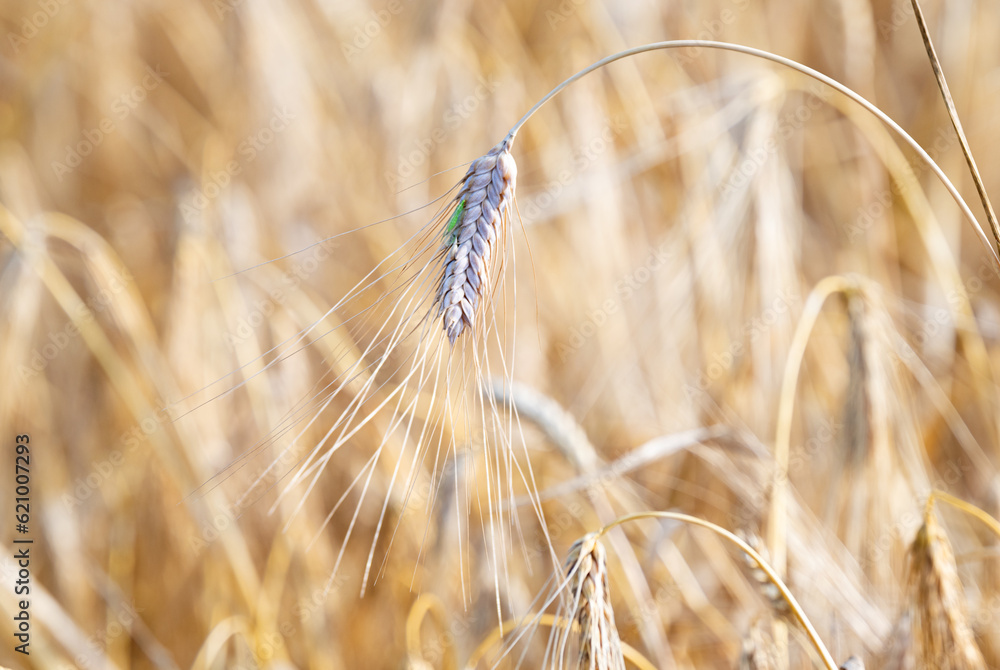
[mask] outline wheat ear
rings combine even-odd
[[[986,669],[986,664],[967,619],[964,591],[958,576],[956,564],[949,540],[939,525],[932,511],[933,497],[928,502],[923,525],[919,530],[910,548],[910,584],[913,601],[913,622],[916,654],[922,666],[950,670],[970,670]]]
[[[446,228],[443,247],[444,265],[438,297],[439,315],[443,320],[443,327],[452,345],[466,329],[472,331],[475,326],[477,310],[491,284],[491,263],[496,245],[504,243],[507,223],[516,185],[516,164],[510,152],[513,135],[509,136],[471,164],[455,200],[455,208]]]
[[[573,601],[575,605],[574,618],[580,626],[581,637],[578,668],[587,670],[602,669],[625,670],[624,658],[611,604],[606,552],[596,533],[591,533],[572,544],[565,566],[571,577]]]

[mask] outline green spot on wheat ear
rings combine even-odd
[[[458,223],[461,218],[465,208],[466,201],[463,198],[458,204],[447,225],[445,234],[449,239],[450,242],[454,242],[454,239],[457,234],[456,231]]]

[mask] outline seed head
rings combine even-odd
[[[439,311],[448,340],[453,344],[465,329],[473,330],[477,312],[491,286],[491,269],[495,251],[504,243],[507,223],[516,184],[516,164],[509,151],[511,140],[509,136],[483,156],[472,163],[456,196],[455,210],[446,227],[444,248],[445,264],[438,296]]]

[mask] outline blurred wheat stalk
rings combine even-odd
[[[384,427],[371,426],[281,533],[298,499],[267,515],[281,481],[265,468],[278,451],[265,439],[330,381],[329,360],[359,360],[366,333],[352,325],[352,312],[385,307],[378,300],[329,313],[345,293],[427,221],[422,214],[310,246],[317,240],[426,205],[456,181],[447,170],[480,155],[559,78],[627,45],[691,36],[760,45],[826,72],[879,104],[921,142],[971,199],[958,142],[938,100],[909,3],[806,5],[721,0],[690,8],[561,3],[503,6],[469,2],[443,9],[406,2],[269,5],[249,2],[97,4],[43,0],[0,7],[0,192],[5,234],[0,282],[0,363],[9,376],[0,398],[2,435],[28,432],[39,446],[33,655],[26,659],[0,647],[0,663],[14,667],[391,667],[407,662],[445,668],[469,656],[497,628],[496,592],[488,570],[455,574],[490,562],[485,551],[459,566],[452,498],[426,473],[416,481],[419,500],[389,499],[389,522],[398,529],[376,585],[358,600],[370,556],[365,544],[346,547],[337,579],[327,584],[347,526],[371,533],[379,516],[334,514],[329,534],[314,537],[380,441]],[[504,616],[537,612],[555,551],[624,514],[670,508],[751,536],[769,537],[773,482],[785,485],[784,579],[836,659],[856,654],[870,667],[1000,666],[1000,585],[996,538],[972,518],[945,507],[929,518],[921,504],[935,488],[999,515],[995,365],[1000,318],[994,267],[928,170],[858,109],[789,73],[704,49],[636,57],[568,90],[519,135],[519,243],[518,296],[512,376],[564,408],[548,424],[524,411],[523,429],[548,528],[521,514],[517,552],[538,569],[506,574]],[[716,537],[661,520],[607,533],[605,568],[617,637],[660,668],[804,665],[812,652],[777,607],[775,595]],[[925,6],[954,96],[989,193],[997,193],[997,54],[990,34],[1000,8],[986,4],[969,11],[945,3]],[[499,662],[536,666],[545,656],[544,638],[525,635]],[[472,448],[440,471],[457,482],[483,469]],[[434,625],[407,626],[420,592],[435,594]],[[771,456],[780,404],[788,405],[787,463]],[[316,335],[287,358],[268,353],[314,323]],[[801,343],[799,381],[790,394],[782,383],[793,342]],[[807,338],[795,340],[806,307],[815,310]],[[383,487],[392,473],[372,469],[373,482]],[[258,444],[262,455],[227,466]],[[472,506],[469,526],[490,525]],[[0,609],[14,611],[5,586]]]

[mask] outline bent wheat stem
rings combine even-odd
[[[656,50],[678,48],[704,48],[725,50],[761,58],[798,71],[836,90],[862,106],[875,116],[911,147],[932,170],[958,205],[980,239],[989,251],[995,262],[1000,266],[1000,254],[989,239],[985,231],[955,186],[931,157],[908,133],[883,111],[856,92],[832,78],[793,60],[760,49],[732,43],[707,40],[672,40],[652,43],[624,50],[600,60],[574,74],[555,87],[528,111],[509,131],[507,139],[511,141],[526,121],[547,102],[569,85],[586,75],[604,66],[621,59]]]
[[[837,670],[838,666],[799,604],[783,581],[763,557],[746,542],[731,532],[711,522],[686,514],[662,511],[650,511],[624,516],[598,530],[595,535],[599,537],[616,527],[632,521],[655,518],[668,519],[698,526],[708,529],[737,546],[753,559],[780,592],[782,597],[788,604],[791,611],[806,633],[828,670]]]
[[[983,523],[1000,539],[1000,521],[992,517],[988,513],[976,506],[941,490],[935,489],[931,493],[927,501],[925,514],[929,514],[935,502],[939,501],[946,503]]]

